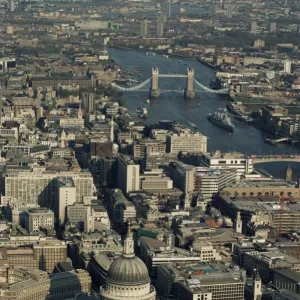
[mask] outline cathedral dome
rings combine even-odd
[[[143,261],[139,258],[135,256],[129,257],[123,255],[113,262],[109,269],[107,277],[109,281],[122,284],[129,285],[134,285],[145,284],[150,282],[148,270],[146,266]]]

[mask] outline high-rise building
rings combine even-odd
[[[209,6],[208,11],[209,16],[215,16],[217,12],[217,4],[213,3],[212,2]]]
[[[284,72],[290,74],[292,70],[292,62],[289,60],[285,60],[284,63]]]
[[[158,37],[162,37],[164,34],[164,17],[162,13],[160,11],[157,17],[157,35]]]
[[[118,166],[118,162],[116,157],[104,157],[91,161],[90,167],[92,174],[93,174],[96,187],[116,187],[117,183]]]
[[[72,178],[64,177],[60,177],[56,180],[58,181],[58,185],[57,196],[54,203],[53,202],[53,207],[55,214],[56,219],[58,220],[60,224],[63,224],[66,220],[67,212],[66,210],[67,206],[72,205],[76,202],[76,189]]]
[[[169,18],[171,15],[171,4],[169,0],[168,0],[162,3],[162,12],[165,18]]]
[[[8,8],[10,12],[14,12],[15,8],[15,5],[14,0],[8,0]]]
[[[146,37],[148,36],[148,32],[149,22],[147,18],[144,18],[141,23],[141,35],[142,37]]]
[[[83,109],[84,109],[85,113],[90,113],[95,111],[95,101],[94,94],[90,93],[82,93],[82,101],[81,101]]]
[[[118,185],[122,191],[126,194],[131,191],[138,191],[140,188],[140,165],[134,162],[132,158],[128,156],[123,155],[119,157],[118,162]]]
[[[257,32],[257,23],[258,22],[255,21],[251,22],[251,32],[252,34],[256,34]]]
[[[231,19],[233,15],[234,6],[232,5],[228,5],[227,8],[227,18]]]
[[[277,26],[275,22],[271,22],[270,25],[270,31],[271,33],[275,33],[277,28]]]

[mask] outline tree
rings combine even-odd
[[[127,102],[127,99],[123,98],[119,100],[119,105],[122,106],[126,106]]]

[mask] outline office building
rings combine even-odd
[[[165,18],[169,18],[171,15],[171,2],[168,0],[169,1],[164,1],[162,4],[161,9],[162,7],[162,13]]]
[[[228,216],[233,219],[236,219],[238,211],[241,211],[241,215],[245,229],[249,230],[250,233],[254,233],[258,225],[266,224],[279,234],[280,229],[282,233],[294,232],[300,229],[300,211],[296,204],[284,205],[283,209],[283,213],[280,213],[280,203],[279,199],[281,191],[286,191],[283,193],[289,197],[288,193],[284,187],[279,185],[283,183],[282,181],[277,181],[275,185],[277,192],[273,196],[267,186],[261,185],[259,188],[259,182],[253,182],[251,187],[249,187],[247,182],[241,183],[246,186],[245,189],[236,189],[233,190],[229,187],[225,187],[221,192],[225,194],[219,194],[214,197],[213,205],[220,210],[223,216]]]
[[[227,18],[231,19],[233,17],[233,13],[234,7],[233,5],[228,5],[227,8]]]
[[[160,12],[159,11],[157,18],[157,36],[159,37],[163,37],[164,33],[164,15]]]
[[[74,204],[75,201],[76,203],[76,190],[74,182],[72,178],[70,177],[57,177],[58,185],[56,201],[53,203],[53,207],[55,214],[56,220],[61,224],[62,224],[66,221],[67,211],[67,207]]]
[[[43,240],[39,240],[35,242],[25,246],[18,248],[3,248],[1,251],[4,255],[10,264],[17,267],[25,267],[43,270],[49,273],[52,273],[56,264],[59,262],[63,262],[67,261],[67,247],[65,242],[58,240],[50,238],[46,238]]]
[[[90,154],[91,158],[100,157],[111,157],[113,153],[113,142],[109,140],[105,139],[96,138],[92,138],[90,141]]]
[[[177,263],[167,263],[158,267],[157,288],[163,297],[168,298],[172,295],[176,297],[179,300],[189,299],[193,300],[212,299],[224,300],[243,299],[243,290],[245,283],[243,278],[245,278],[246,272],[241,270],[235,270],[221,262],[214,262],[212,261],[208,263],[199,262]]]
[[[271,22],[270,25],[270,33],[276,33],[277,27],[276,23],[275,22]]]
[[[141,23],[141,36],[145,38],[148,36],[148,31],[149,23],[148,19],[144,18]]]
[[[66,216],[68,223],[75,224],[78,229],[82,232],[87,232],[85,233],[93,232],[95,229],[95,215],[91,205],[86,205],[83,203],[74,202],[73,205],[70,205],[66,207]]]
[[[82,93],[82,98],[81,103],[84,110],[86,114],[89,113],[94,112],[95,110],[95,101],[94,94],[90,93]]]
[[[240,180],[241,176],[245,174],[249,174],[253,173],[254,168],[253,167],[253,163],[251,158],[247,157],[243,154],[238,152],[223,153],[218,150],[213,153],[205,153],[201,154],[199,162],[200,165],[212,168],[213,169],[219,169],[228,168],[237,170],[237,180]]]
[[[123,155],[118,158],[118,185],[122,191],[126,194],[132,191],[138,191],[140,187],[140,178],[139,180],[140,172],[140,165],[135,163],[133,159],[131,157],[124,155]]]
[[[0,299],[19,300],[40,300],[45,299],[49,300],[66,299],[77,299],[75,297],[78,293],[83,292],[89,294],[91,290],[91,279],[87,271],[83,270],[78,270],[53,274],[49,275],[45,272],[22,267],[9,270],[9,281],[11,282],[8,287],[2,289],[2,293]]]
[[[213,3],[209,4],[208,12],[209,16],[215,16],[217,12],[217,4]]]
[[[232,169],[228,168],[218,169],[203,167],[196,167],[179,162],[170,165],[170,174],[174,182],[175,186],[181,190],[186,194],[188,194],[194,191],[197,191],[201,193],[203,197],[207,198],[211,198],[212,195],[219,192],[222,189],[228,185],[234,183],[237,179],[237,173],[236,169]]]
[[[130,225],[124,243],[123,254],[110,265],[107,275],[105,284],[100,287],[100,300],[107,300],[132,299],[139,300],[156,300],[156,290],[150,283],[149,273],[147,268],[143,261],[134,254],[134,242],[130,227]]]
[[[54,228],[54,212],[47,208],[32,208],[28,210],[27,210],[22,213],[21,219],[21,223],[23,223],[23,226],[29,233],[34,232],[38,232],[43,228]]]
[[[94,180],[96,187],[116,187],[117,183],[118,171],[118,161],[116,157],[104,157],[92,161],[90,165],[91,166],[90,168],[92,173],[94,177]]]
[[[182,263],[186,264],[200,261],[200,254],[198,253],[191,252],[187,250],[180,248],[176,248],[171,245],[159,240],[145,236],[140,237],[140,251],[141,257],[147,266],[151,277],[157,277],[158,268],[159,266],[168,264],[169,263]]]
[[[166,144],[158,140],[150,139],[141,139],[143,140],[138,140],[133,146],[133,155],[135,159],[141,159],[145,157],[145,156],[152,155],[164,154],[166,149]]]
[[[251,22],[251,28],[250,32],[253,34],[257,34],[257,23],[258,22],[255,21]]]
[[[177,133],[168,134],[166,144],[167,142],[167,152],[177,154],[180,152],[207,152],[207,137],[202,134],[198,132],[195,133],[191,132],[181,132]]]
[[[264,48],[265,46],[265,41],[263,40],[257,39],[259,40],[255,40],[253,44],[253,47],[259,49],[260,48]]]
[[[172,190],[173,188],[173,182],[168,176],[160,174],[154,175],[149,174],[145,174],[140,176],[140,180],[141,182],[140,186],[140,190],[151,191],[157,191],[157,192],[161,191]]]
[[[121,190],[117,189],[114,189],[110,191],[109,195],[108,200],[106,203],[106,205],[110,218],[114,224],[119,224],[123,226],[129,221],[135,219],[137,214],[136,209],[132,202],[127,199],[124,195]]]
[[[216,278],[187,279],[185,282],[180,282],[177,286],[176,293],[178,300],[185,300],[187,299],[192,300],[197,299],[220,300],[227,299],[244,300],[244,281],[239,278],[228,277],[224,278],[216,276]]]
[[[289,60],[285,60],[284,63],[284,73],[290,74],[292,70],[292,62]]]
[[[25,203],[36,203],[43,207],[48,207],[54,203],[54,197],[55,197],[58,183],[57,178],[62,177],[72,178],[76,189],[76,202],[84,202],[85,197],[89,197],[93,196],[94,187],[92,173],[85,171],[80,172],[66,171],[65,172],[45,170],[45,167],[40,170],[21,172],[15,171],[5,175],[5,196],[6,196],[18,199]]]
[[[260,276],[263,283],[269,283],[273,278],[273,272],[277,272],[277,281],[278,287],[281,287],[284,280],[287,287],[288,273],[277,271],[277,269],[287,269],[292,270],[299,271],[300,265],[300,260],[281,252],[276,249],[271,249],[266,252],[260,252],[256,251],[250,252],[246,252],[244,255],[244,267],[249,274],[253,274],[257,268]]]

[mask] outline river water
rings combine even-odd
[[[127,99],[127,106],[130,113],[135,117],[135,111],[138,106],[142,105],[148,109],[148,118],[144,124],[151,124],[156,123],[160,120],[165,119],[175,120],[192,128],[191,122],[198,126],[198,130],[209,138],[208,143],[208,150],[213,151],[219,149],[224,152],[231,151],[238,151],[248,155],[253,154],[292,154],[299,153],[299,149],[293,146],[286,145],[282,144],[276,147],[265,143],[264,140],[266,138],[263,132],[253,126],[242,123],[233,118],[236,128],[235,132],[231,134],[216,126],[207,120],[207,115],[219,108],[225,108],[228,100],[226,96],[209,93],[198,93],[193,101],[184,99],[182,94],[176,93],[169,93],[163,94],[157,99],[152,99],[149,105],[144,102],[150,97],[147,92],[125,92],[123,97]],[[215,78],[215,74],[213,70],[195,60],[186,59],[182,59],[183,63],[178,63],[178,58],[166,58],[160,55],[152,56],[148,56],[144,52],[131,50],[111,48],[110,53],[111,57],[116,63],[120,63],[124,69],[129,70],[136,68],[142,69],[142,79],[144,80],[151,77],[151,69],[153,65],[157,65],[160,73],[181,74],[185,74],[187,65],[194,68],[196,80],[205,85],[209,86],[210,81]],[[160,78],[159,85],[160,89],[168,90],[185,89],[185,78]],[[258,168],[263,168],[272,174],[277,177],[283,177],[284,171],[288,163],[269,163],[267,164],[260,164]],[[291,163],[295,179],[300,175],[300,167],[299,163]],[[197,108],[196,101],[200,101],[201,106]]]

